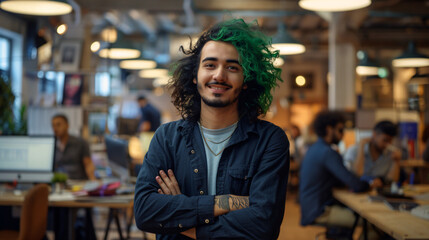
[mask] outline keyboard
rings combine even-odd
[[[416,207],[412,209],[411,210],[411,214],[415,216],[423,218],[429,220],[429,205],[421,205]]]

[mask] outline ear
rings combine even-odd
[[[197,84],[197,81],[195,77],[193,80],[194,85],[195,84]]]
[[[248,87],[246,83],[244,83],[242,87],[243,90],[247,89],[247,87]]]

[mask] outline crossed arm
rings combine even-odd
[[[229,194],[226,195],[221,195],[215,196],[214,203],[214,216],[219,216],[235,210],[243,209],[249,207],[249,196],[240,196]],[[181,194],[180,188],[173,172],[170,168],[167,174],[162,170],[158,171],[160,176],[156,176],[156,180],[160,187],[157,192],[161,194],[172,195],[177,195]],[[180,233],[193,239],[196,239],[196,229],[195,227]]]

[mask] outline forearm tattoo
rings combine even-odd
[[[231,197],[230,195],[230,197],[232,201],[232,208],[235,209],[241,209],[249,207],[249,201],[248,197]]]
[[[220,209],[224,209],[228,211],[241,209],[249,207],[249,201],[248,197],[235,196],[225,195],[215,196],[215,203]],[[231,206],[229,200],[229,199],[231,199]]]
[[[221,196],[216,196],[215,199],[215,203],[220,209],[224,209],[230,211],[229,199],[229,195],[219,195]]]

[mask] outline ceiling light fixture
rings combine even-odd
[[[411,78],[408,83],[409,84],[422,85],[429,84],[429,73],[423,74],[419,73],[418,67],[417,69],[416,67],[416,72]]]
[[[134,47],[132,44],[122,40],[123,41],[118,41],[112,44],[108,47],[100,50],[99,52],[99,56],[103,58],[116,59],[132,59],[140,57],[141,53],[141,51]]]
[[[371,0],[300,0],[298,4],[301,8],[313,11],[326,12],[332,12],[349,11],[358,9],[366,7],[370,5],[371,4]]]
[[[144,78],[159,78],[168,77],[168,70],[166,69],[144,69],[146,70],[141,70],[139,73],[139,77]]]
[[[40,16],[47,16],[64,15],[70,13],[73,9],[71,5],[64,0],[5,0],[0,2],[0,8],[6,11],[20,14]]]
[[[152,69],[156,67],[156,62],[152,60],[142,59],[131,59],[129,60],[122,60],[119,65],[122,69],[136,70],[147,69]]]
[[[378,75],[379,70],[379,66],[371,59],[369,58],[367,53],[363,51],[358,51],[357,53],[357,57],[359,60],[359,62],[356,68],[356,73],[361,76],[369,76]]]
[[[63,35],[67,32],[68,28],[68,25],[64,23],[60,25],[59,25],[56,30],[57,34],[62,35]]]
[[[285,25],[281,22],[278,25],[278,31],[272,38],[272,46],[275,50],[279,50],[281,56],[282,55],[289,55],[300,54],[304,52],[305,52],[305,46],[300,43],[294,38],[292,36],[289,32],[286,31]]]
[[[425,55],[421,54],[416,51],[415,45],[413,42],[409,42],[407,50],[401,55],[397,57],[392,61],[392,65],[395,67],[422,67],[429,66],[429,57]]]

